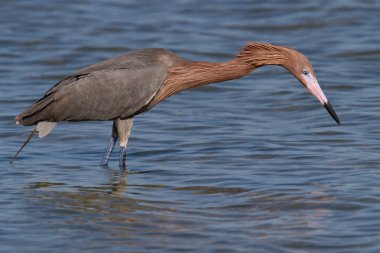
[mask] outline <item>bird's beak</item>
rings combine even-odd
[[[331,103],[326,102],[328,103],[324,104],[324,106],[329,113],[333,118],[339,125],[341,124],[339,119],[333,108],[330,104]]]
[[[324,93],[320,87],[319,83],[318,82],[314,77],[311,76],[305,80],[304,84],[311,94],[313,94],[320,102],[326,109],[335,121],[339,124],[341,124],[339,119],[333,108],[324,94]]]

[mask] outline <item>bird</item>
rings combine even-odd
[[[100,166],[107,166],[115,145],[118,139],[120,144],[119,167],[125,167],[126,161],[126,148],[133,124],[134,117],[147,111],[169,97],[182,91],[208,84],[221,82],[240,78],[249,74],[259,67],[270,65],[277,65],[286,69],[321,103],[336,122],[340,125],[340,120],[319,85],[314,69],[306,56],[293,48],[261,42],[249,42],[241,49],[233,59],[223,62],[194,61],[183,58],[171,50],[159,48],[149,48],[133,51],[127,54],[106,60],[84,68],[64,78],[47,91],[43,96],[23,112],[15,117],[16,123],[25,126],[35,126],[24,143],[14,156],[14,160],[21,151],[37,132],[41,139],[49,134],[58,123],[64,121],[98,121],[113,120],[111,138],[101,161]]]

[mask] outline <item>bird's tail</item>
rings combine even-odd
[[[33,137],[37,132],[37,130],[38,129],[34,128],[24,143],[14,156],[12,160],[15,160],[18,155],[27,144]]]
[[[20,124],[25,126],[29,126],[35,124],[40,121],[46,119],[52,119],[51,114],[53,109],[51,105],[54,101],[54,100],[52,96],[45,96],[45,97],[41,99],[32,105],[23,112],[15,117],[16,123],[16,124]]]

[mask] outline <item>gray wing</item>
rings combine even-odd
[[[49,90],[43,97],[24,112],[17,116],[15,119],[24,125],[31,125],[41,121],[72,121],[95,120],[107,120],[117,118],[127,118],[138,111],[151,100],[161,87],[166,76],[166,66],[159,63],[153,63],[149,64],[137,64],[133,66],[129,65],[129,68],[103,69],[88,71],[81,71],[63,80]]]
[[[118,69],[139,69],[151,66],[155,63],[169,68],[179,62],[184,61],[181,57],[169,50],[158,48],[150,48],[146,49],[142,49],[134,51],[128,54],[112,58],[92,65],[81,69],[72,75],[64,79],[48,90],[45,95],[46,96],[54,92],[72,81],[77,80],[89,74],[100,71],[106,71]]]

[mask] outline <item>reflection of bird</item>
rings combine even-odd
[[[116,142],[119,138],[121,148],[120,157],[120,167],[125,165],[125,151],[132,126],[133,117],[148,110],[168,97],[184,90],[204,85],[243,77],[259,67],[266,65],[279,65],[289,70],[325,107],[336,122],[340,123],[338,118],[319,85],[314,71],[308,59],[301,53],[291,48],[262,43],[252,42],[245,46],[233,60],[222,63],[189,61],[182,58],[173,52],[163,49],[143,49],[87,67],[67,77],[48,90],[44,96],[21,114],[16,117],[16,123],[26,126],[37,124],[35,128],[15,156],[15,158],[32,137],[38,132],[40,138],[47,136],[59,121],[113,120],[112,137],[100,165],[106,165]]]

